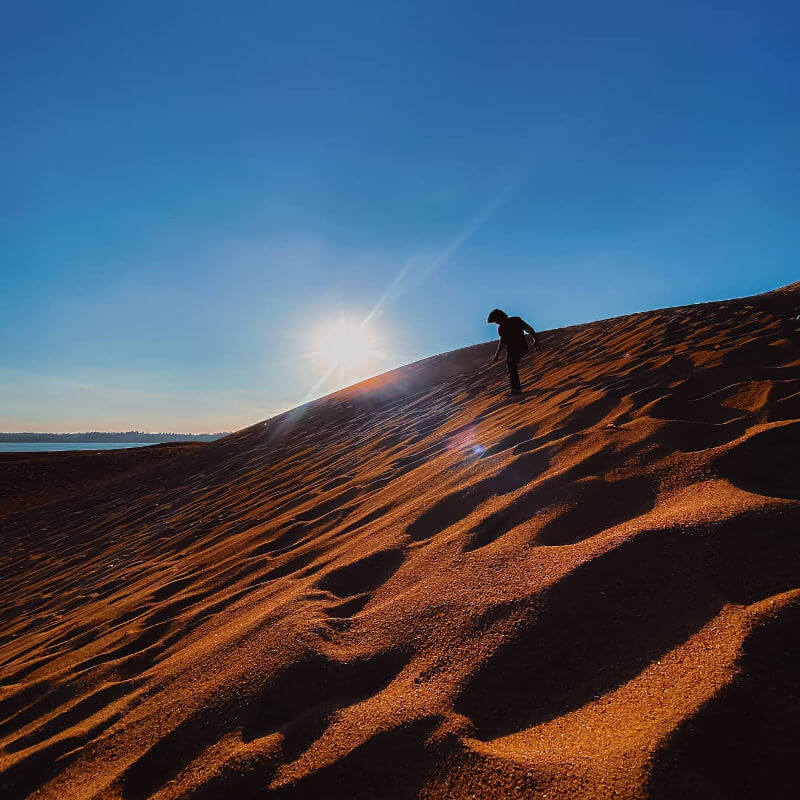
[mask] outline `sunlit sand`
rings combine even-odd
[[[476,345],[395,370],[209,444],[167,445],[113,453],[0,454],[1,593],[0,598],[0,795],[6,800],[179,800],[221,798],[430,798],[774,798],[795,796],[799,701],[795,685],[800,646],[800,355],[795,321],[800,289],[795,285],[760,297],[655,311],[541,333],[542,351],[522,359],[523,396],[509,401],[502,367],[487,364],[495,343]],[[346,328],[318,344],[327,369],[360,368],[365,358]]]

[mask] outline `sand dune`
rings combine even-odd
[[[543,351],[523,361],[524,397],[508,400],[502,368],[487,365],[494,344],[479,345],[410,365],[209,444],[105,452],[0,456],[0,575],[0,797],[65,800],[259,798],[706,798],[794,798],[800,712],[800,336],[792,317],[800,303],[800,283],[759,297],[642,313],[543,333]]]

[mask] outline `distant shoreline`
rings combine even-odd
[[[227,432],[194,434],[184,433],[151,433],[135,431],[119,432],[93,432],[67,433],[0,432],[0,442],[24,443],[47,442],[78,442],[121,443],[128,442],[155,443],[189,441],[213,441],[227,435]]]

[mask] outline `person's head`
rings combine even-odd
[[[490,313],[487,319],[487,323],[499,324],[504,320],[508,318],[506,313],[500,309],[494,308]]]

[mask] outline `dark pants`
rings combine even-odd
[[[507,368],[509,377],[510,389],[513,392],[521,392],[521,387],[518,370],[518,365],[520,360],[527,350],[527,348],[523,349],[513,349],[507,348]]]

